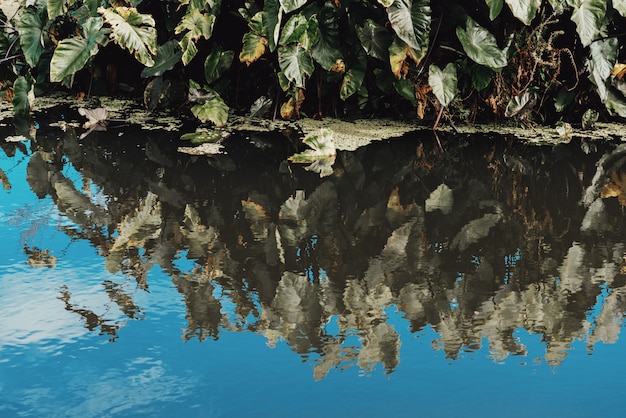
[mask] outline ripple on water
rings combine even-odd
[[[95,311],[107,309],[106,305],[109,301],[101,285],[102,279],[96,275],[93,269],[34,269],[27,266],[13,265],[0,275],[0,318],[0,347],[34,345],[47,352],[54,353],[66,345],[91,334],[81,317],[67,309],[67,303],[60,298],[62,289],[68,289],[72,294],[72,304],[79,306],[90,306]]]

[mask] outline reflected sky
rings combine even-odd
[[[449,223],[438,223],[445,198],[433,193],[442,180],[421,183],[423,197],[408,197],[407,177],[387,189],[382,206],[373,189],[393,180],[370,177],[372,191],[351,196],[362,204],[358,211],[338,214],[354,235],[332,238],[347,244],[329,244],[327,224],[337,229],[333,214],[319,217],[315,207],[338,201],[343,209],[341,181],[350,175],[352,185],[360,183],[358,161],[382,165],[389,154],[382,149],[373,155],[339,156],[345,176],[333,185],[341,191],[335,196],[327,183],[310,173],[292,189],[308,190],[300,197],[312,203],[305,207],[291,191],[278,199],[259,188],[241,191],[237,183],[226,185],[236,197],[218,202],[191,200],[181,187],[157,172],[143,183],[150,191],[126,193],[134,187],[92,169],[104,161],[71,159],[45,169],[55,191],[38,198],[35,191],[50,187],[34,181],[26,166],[35,154],[17,152],[15,158],[0,154],[0,166],[11,183],[11,190],[0,190],[0,218],[2,225],[0,252],[0,416],[209,416],[447,416],[620,416],[621,402],[612,392],[623,385],[626,368],[621,332],[624,294],[620,270],[624,249],[621,222],[606,220],[607,212],[580,211],[578,220],[595,215],[592,227],[603,227],[602,239],[576,241],[556,218],[559,209],[552,209],[552,229],[537,226],[548,218],[526,216],[524,234],[534,244],[532,233],[544,235],[536,261],[520,241],[512,248],[506,235],[517,228],[507,216],[525,209],[512,193],[498,204],[485,200]],[[439,212],[424,212],[422,204],[428,199],[438,205]],[[492,242],[502,251],[486,252]],[[469,193],[484,193],[464,184]],[[231,181],[223,171],[218,177]],[[510,181],[524,182],[522,175]]]

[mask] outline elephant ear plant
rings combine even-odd
[[[620,38],[626,30],[626,0],[484,0],[468,1],[392,0],[168,0],[158,1],[126,0],[24,0],[14,18],[0,14],[0,83],[17,114],[29,114],[35,94],[45,91],[49,82],[72,87],[80,70],[89,69],[104,49],[119,48],[142,67],[137,72],[145,81],[144,102],[150,110],[164,104],[175,81],[186,86],[186,104],[200,122],[220,127],[227,124],[230,113],[247,111],[256,98],[270,97],[276,114],[286,119],[331,114],[341,115],[406,114],[409,109],[420,119],[429,114],[434,121],[446,107],[448,117],[490,115],[494,118],[518,116],[511,111],[522,98],[534,96],[533,106],[525,107],[527,119],[539,116],[545,122],[581,115],[591,107],[604,111],[599,117],[626,117],[626,95]]]

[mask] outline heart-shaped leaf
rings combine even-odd
[[[604,0],[573,0],[569,2],[573,9],[571,20],[576,24],[576,28],[583,46],[588,46],[596,37],[599,33],[606,13],[606,8],[607,2]]]
[[[389,56],[389,47],[393,39],[389,32],[381,25],[370,19],[367,19],[362,27],[357,27],[356,32],[361,44],[369,56],[385,61]]]
[[[462,45],[464,50],[470,59],[479,64],[484,65],[495,70],[501,69],[507,65],[507,60],[505,52],[499,49],[497,43],[496,39],[491,33],[481,26],[476,23],[472,18],[468,17],[466,21],[466,28],[457,27],[456,32],[458,38]]]
[[[298,44],[291,44],[287,46],[281,46],[278,50],[278,55],[279,65],[286,78],[290,81],[294,82],[296,87],[304,88],[306,77],[310,76],[314,70],[314,63],[311,55]]]
[[[434,94],[441,104],[442,106],[446,107],[455,98],[457,87],[457,69],[454,63],[449,63],[442,71],[436,64],[431,64],[429,68],[429,84],[432,88]]]
[[[45,8],[39,9],[32,7],[25,7],[22,11],[16,25],[19,36],[19,39],[25,59],[29,66],[36,67],[40,57],[44,49],[43,44],[43,31],[47,21],[47,13]]]
[[[389,21],[397,36],[418,53],[420,60],[425,53],[428,46],[430,31],[430,15],[431,11],[428,0],[395,0],[387,9]]]

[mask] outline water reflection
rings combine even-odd
[[[441,153],[427,132],[338,154],[330,176],[322,178],[284,160],[295,151],[293,144],[280,134],[231,137],[225,144],[228,153],[207,158],[175,154],[175,145],[162,134],[130,129],[122,135],[96,131],[80,142],[75,131],[40,133],[29,151],[23,143],[0,143],[7,156],[15,156],[17,150],[28,157],[27,182],[39,198],[49,196],[70,221],[58,225],[69,238],[89,242],[101,255],[107,271],[132,277],[138,290],[149,292],[148,272],[157,266],[168,274],[182,296],[187,310],[183,339],[218,340],[223,331],[246,331],[264,334],[270,347],[282,341],[304,358],[313,358],[315,379],[323,379],[331,369],[357,366],[366,372],[380,366],[390,373],[400,364],[402,342],[387,313],[390,308],[400,310],[415,334],[429,326],[441,336],[432,346],[454,360],[464,351],[479,350],[486,341],[494,360],[527,353],[517,329],[540,335],[546,344],[545,360],[552,365],[562,364],[573,341],[585,340],[590,351],[597,342],[614,343],[618,338],[626,305],[626,256],[623,207],[626,203],[626,146],[606,143],[590,144],[577,140],[556,146],[529,147],[505,137],[444,138],[445,153]],[[94,308],[74,303],[70,286],[62,285],[57,296],[67,311],[79,317],[87,328],[116,340],[124,321],[111,321]],[[103,279],[102,291],[127,319],[143,320],[142,308],[127,285]],[[24,247],[24,254],[34,267],[53,268],[63,260],[38,247]],[[70,165],[82,176],[78,182],[65,174]],[[3,188],[11,187],[10,178],[0,171]]]

